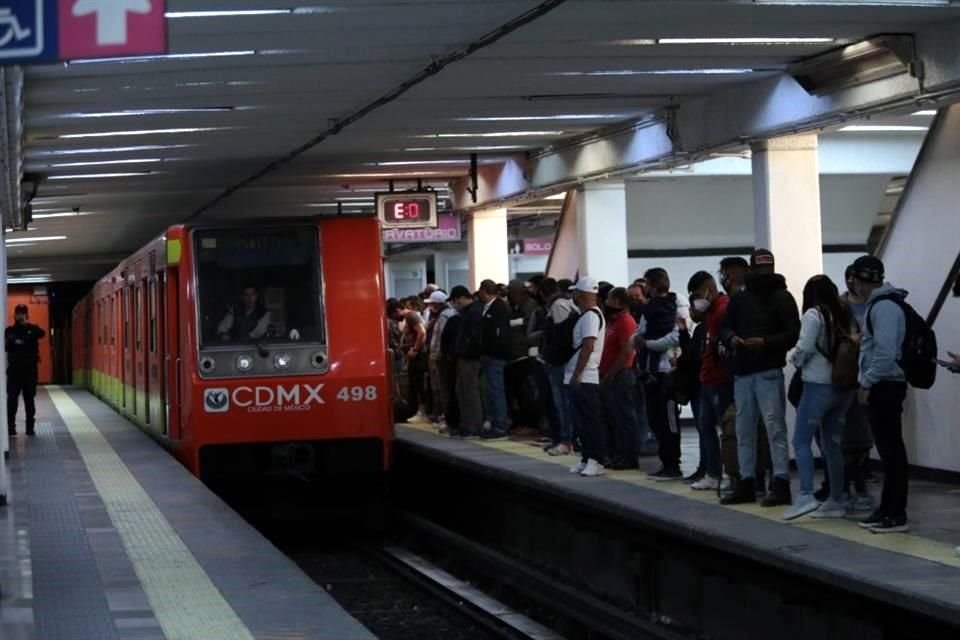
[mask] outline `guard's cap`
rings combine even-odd
[[[27,305],[23,304],[18,304],[15,308],[15,313],[28,313],[29,311]]]

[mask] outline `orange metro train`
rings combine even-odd
[[[389,464],[392,437],[391,370],[385,335],[381,228],[377,219],[340,217],[173,226],[101,279],[73,311],[73,382],[88,388],[167,447],[194,474],[206,481],[256,473],[289,473],[305,476],[350,473],[384,473]]]

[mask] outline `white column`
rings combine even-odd
[[[507,283],[509,279],[507,209],[491,209],[473,213],[467,223],[469,266],[469,285],[474,292],[483,280],[490,279],[498,283]]]
[[[823,263],[819,176],[817,153],[818,139],[816,135],[799,135],[772,139],[754,144],[752,150],[756,248],[767,248],[774,253],[777,272],[785,276],[789,290],[799,301],[806,281],[811,277],[823,272]],[[842,282],[837,285],[842,290]]]
[[[6,455],[9,450],[9,440],[6,407],[6,357],[5,350],[0,350],[0,407],[2,407],[0,422],[0,505],[6,505],[8,492]],[[5,243],[5,232],[0,224],[0,310],[2,310],[3,328],[7,327],[7,255]]]
[[[579,261],[579,276],[589,276],[621,286],[629,285],[626,189],[624,181],[591,182],[578,189],[576,206]]]

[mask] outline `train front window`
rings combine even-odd
[[[272,229],[200,230],[195,233],[195,246],[202,347],[223,346],[241,344],[325,343],[322,316],[317,229],[308,226]]]

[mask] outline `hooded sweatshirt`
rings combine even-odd
[[[867,303],[867,317],[864,322],[862,342],[860,349],[860,369],[859,380],[862,387],[868,389],[880,381],[905,381],[905,374],[898,364],[901,354],[901,349],[906,333],[906,319],[904,313],[895,302],[889,300],[875,301],[880,297],[892,294],[905,299],[908,292],[885,283],[872,293]]]
[[[761,274],[748,277],[745,290],[731,297],[721,330],[721,339],[726,347],[732,348],[732,338],[738,336],[744,340],[757,337],[764,338],[764,347],[758,350],[739,348],[734,351],[733,370],[735,375],[743,376],[786,367],[786,353],[796,345],[800,331],[800,318],[796,301],[787,290],[784,277],[779,274]]]

